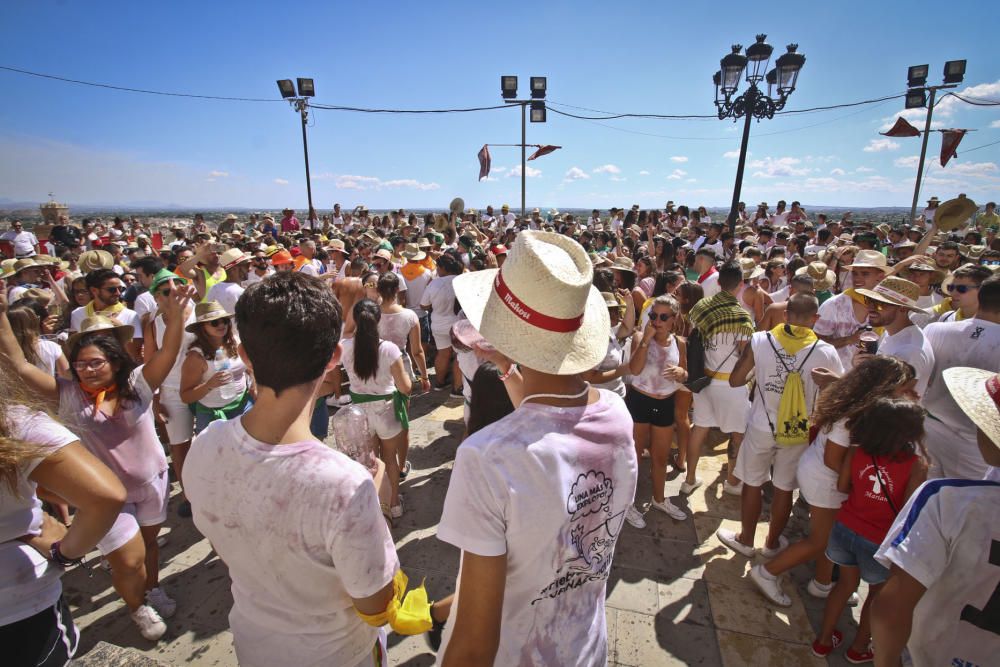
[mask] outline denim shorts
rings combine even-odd
[[[877,562],[873,557],[880,546],[859,535],[838,521],[833,527],[826,550],[826,555],[834,564],[859,568],[861,579],[870,585],[881,584],[888,578],[889,570]]]

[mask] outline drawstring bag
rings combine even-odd
[[[771,431],[777,445],[787,447],[808,444],[810,440],[810,421],[801,371],[819,342],[814,343],[798,368],[793,370],[785,364],[774,343],[772,335],[768,332],[767,337],[778,361],[784,368],[787,374],[778,407],[776,425],[770,418],[765,409]],[[763,393],[761,399],[763,403]]]

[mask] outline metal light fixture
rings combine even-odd
[[[743,46],[736,44],[732,46],[731,53],[722,58],[720,62],[722,76],[721,87],[723,94],[728,98],[737,90],[742,73],[747,63],[747,58],[739,53]]]
[[[546,107],[544,101],[532,101],[530,108],[530,122],[535,123],[542,123],[546,122]]]
[[[517,96],[518,80],[518,76],[505,76],[501,76],[501,93],[503,99],[515,99]]]
[[[758,34],[756,37],[756,42],[746,50],[746,55],[748,62],[747,81],[751,83],[756,83],[761,81],[764,77],[764,73],[773,51],[773,47],[766,43],[766,34]]]
[[[907,92],[905,100],[905,109],[924,108],[927,103],[927,94],[925,90],[918,88]]]
[[[798,74],[805,62],[805,56],[797,52],[798,44],[788,44],[786,53],[779,57],[776,61],[776,76],[779,96],[785,97],[791,94],[795,89]]]
[[[292,98],[296,96],[294,85],[290,79],[286,79],[282,80],[276,81],[283,99]]]
[[[297,78],[297,84],[298,92],[300,97],[310,97],[315,96],[314,82],[312,78]]]
[[[768,87],[768,96],[773,98],[773,91],[774,87],[777,83],[777,70],[776,68],[769,71],[766,76],[766,80]]]
[[[961,83],[963,81],[966,70],[966,60],[947,61],[944,66],[944,83],[947,84]]]
[[[544,99],[546,95],[547,81],[547,77],[533,77],[530,78],[531,97],[534,99]]]
[[[908,69],[908,88],[914,88],[925,86],[929,72],[929,65],[910,66]]]
[[[724,101],[720,96],[721,72],[717,71],[713,76],[713,81],[715,88],[715,102],[717,106]]]

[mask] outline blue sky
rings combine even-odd
[[[580,2],[504,3],[432,2],[252,2],[90,3],[41,1],[0,4],[0,65],[125,86],[223,96],[277,97],[275,79],[312,76],[320,103],[392,108],[441,108],[499,104],[499,75],[519,74],[524,92],[530,75],[546,75],[553,102],[618,112],[714,114],[712,74],[731,43],[751,44],[755,32],[766,32],[777,56],[787,42],[796,41],[808,60],[787,108],[794,109],[879,97],[904,91],[907,65],[928,63],[935,83],[946,59],[969,59],[964,88],[977,97],[1000,101],[1000,68],[995,35],[1000,5],[985,2],[911,3],[768,3]],[[286,104],[204,101],[115,92],[0,72],[0,198],[41,201],[50,190],[61,200],[77,203],[162,202],[198,206],[303,207],[306,200],[298,119]],[[519,141],[520,117],[514,108],[472,114],[437,116],[368,115],[315,110],[309,136],[315,205],[443,207],[456,195],[472,206],[519,204],[519,150],[496,147],[492,179],[478,183],[477,151],[483,144]],[[550,114],[547,124],[528,124],[528,142],[563,145],[563,149],[529,164],[528,205],[567,207],[660,206],[668,199],[693,205],[729,206],[741,129],[730,121],[619,120],[594,123]],[[749,203],[794,198],[817,205],[909,205],[920,139],[884,140],[876,133],[902,109],[901,99],[883,104],[755,122],[742,198]],[[935,126],[977,129],[965,138],[956,161],[930,170],[922,193],[949,198],[962,191],[983,203],[1000,193],[1000,144],[964,154],[963,150],[1000,140],[1000,107],[971,107],[952,98],[935,109]],[[929,143],[928,156],[937,156],[941,140],[936,133]]]

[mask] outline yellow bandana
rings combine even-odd
[[[97,314],[112,318],[125,309],[125,304],[121,301],[101,311],[96,311],[94,305],[95,302],[93,300],[85,306],[85,317],[92,317]]]
[[[854,302],[862,305],[866,305],[864,296],[860,294],[853,288],[849,288],[842,293],[846,294]],[[874,327],[873,329],[880,337],[884,331],[884,327]]]
[[[781,324],[772,329],[770,333],[786,352],[793,356],[803,349],[813,344],[819,339],[812,329],[802,326]]]

